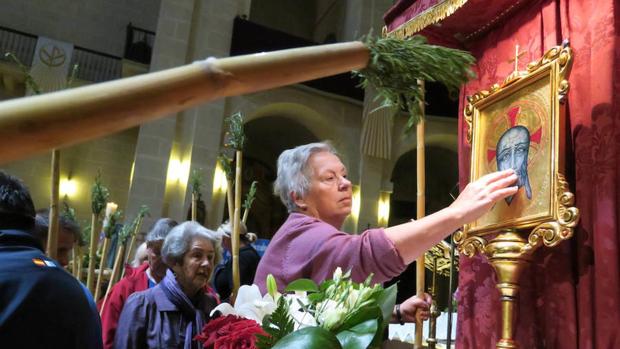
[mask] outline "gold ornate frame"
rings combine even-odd
[[[538,149],[540,153],[551,152],[542,156],[547,159],[544,165],[549,171],[544,171],[546,186],[542,206],[535,213],[481,224],[476,222],[466,225],[463,232],[466,237],[496,232],[506,229],[523,229],[535,227],[554,229],[554,234],[561,238],[568,238],[566,228],[573,226],[575,211],[570,209],[572,202],[572,194],[568,193],[566,183],[562,174],[564,170],[564,161],[565,125],[562,105],[564,104],[569,85],[566,79],[572,63],[572,52],[568,46],[558,46],[547,51],[541,59],[529,64],[526,72],[512,72],[501,85],[496,84],[488,91],[481,91],[468,98],[468,103],[463,111],[468,128],[467,140],[472,143],[471,181],[475,180],[490,171],[483,172],[481,162],[486,155],[484,135],[488,134],[489,123],[484,119],[490,116],[488,111],[501,104],[506,105],[520,97],[529,98],[529,93],[549,92],[549,98],[545,106],[547,119],[541,127],[544,131],[547,149]],[[552,238],[553,243],[557,243],[558,238]],[[550,221],[558,224],[549,225]]]
[[[554,47],[547,51],[540,60],[530,63],[524,72],[516,70],[505,79],[503,83],[493,85],[490,90],[483,90],[470,97],[464,111],[464,117],[467,124],[467,141],[472,144],[471,181],[475,180],[485,174],[483,161],[491,162],[488,151],[489,135],[504,132],[501,128],[494,129],[487,119],[496,110],[517,110],[512,116],[521,110],[510,107],[530,98],[539,102],[541,95],[548,95],[548,99],[539,110],[546,111],[547,118],[541,116],[547,131],[546,145],[540,148],[541,156],[546,186],[541,197],[543,203],[532,212],[524,210],[504,220],[505,210],[495,216],[496,220],[480,220],[467,225],[453,236],[459,251],[470,258],[478,252],[487,257],[495,269],[498,277],[497,286],[501,293],[502,311],[502,332],[496,348],[517,348],[518,344],[514,340],[513,320],[516,309],[520,275],[532,259],[532,253],[540,246],[552,247],[571,237],[579,219],[579,210],[573,206],[574,198],[563,175],[565,138],[564,105],[569,87],[567,79],[572,63],[572,53],[567,41],[561,46]],[[500,201],[489,214],[502,205],[509,207]],[[508,128],[515,126],[516,116]]]

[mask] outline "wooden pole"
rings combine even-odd
[[[228,185],[226,196],[227,194],[227,202],[228,208],[229,218],[228,218],[232,228],[234,224],[233,222],[234,210],[234,196],[233,192],[234,184],[232,180],[227,179],[227,187]]]
[[[124,267],[128,260],[132,259],[135,253],[134,248],[136,237],[139,232],[140,231],[143,220],[143,216],[139,216],[138,221],[135,227],[132,235],[131,238],[129,246],[127,250],[128,252],[123,264]],[[123,278],[125,273],[125,268],[123,267],[120,278]]]
[[[116,279],[119,274],[119,269],[121,265],[125,251],[125,244],[120,244],[115,260],[108,284],[107,290],[106,290],[99,313],[103,315],[104,308],[106,304],[107,298],[113,286],[116,282]]]
[[[243,222],[245,225],[247,222],[247,220],[249,216],[250,207],[249,207],[245,209],[242,217],[241,222]]]
[[[107,257],[111,239],[107,237],[104,240],[102,252],[99,267],[99,272],[95,290],[94,295],[95,302],[98,301],[101,290],[101,285],[104,273],[106,269]],[[111,283],[111,278],[110,281]]]
[[[425,215],[425,131],[425,126],[424,115],[422,115],[422,119],[417,125],[416,131],[417,151],[417,219],[422,219]],[[423,253],[416,261],[416,295],[423,299],[425,288],[425,281],[424,277],[425,273],[425,258]],[[423,348],[422,344],[423,338],[423,322],[420,318],[416,318],[416,325],[414,347],[417,349]],[[419,81],[423,91],[424,85],[423,81]],[[421,110],[424,111],[424,106],[422,105]]]
[[[192,192],[192,196],[191,203],[192,201],[191,210],[191,215],[192,221],[196,222],[197,220],[197,212],[198,200],[198,196],[196,193]]]
[[[74,261],[74,266],[77,262],[77,268],[75,272],[75,276],[78,281],[82,282],[82,266],[83,250],[82,246],[77,246],[73,248],[77,251],[76,258]]]
[[[233,291],[231,297],[233,304],[236,298],[240,285],[239,255],[240,235],[240,218],[241,204],[242,182],[242,151],[238,150],[236,152],[235,191],[234,215],[233,232],[231,238],[232,269],[233,279]]]
[[[76,251],[77,247],[75,246],[74,246],[71,251],[72,255],[72,264],[71,273],[75,278],[76,276],[76,270],[77,250]]]
[[[364,68],[368,64],[370,51],[362,42],[347,42],[217,59],[213,58],[172,69],[41,95],[10,100],[0,103],[0,164],[37,154],[49,149],[60,148],[112,134],[206,102],[225,97],[256,92]]]
[[[99,229],[98,225],[99,219],[99,214],[92,213],[91,220],[91,231],[89,251],[89,262],[87,278],[87,288],[90,290],[91,294],[94,294],[94,274],[95,264],[97,245],[98,245]]]
[[[52,151],[51,172],[51,198],[49,216],[48,236],[46,252],[49,257],[53,259],[57,259],[58,231],[59,224],[58,226],[59,215],[58,211],[59,207],[59,191],[60,169],[60,151],[56,149]]]

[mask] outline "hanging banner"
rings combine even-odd
[[[30,74],[33,79],[39,87],[41,93],[59,90],[66,88],[66,84],[69,72],[73,49],[73,44],[60,41],[41,36],[38,39],[35,49]],[[36,93],[28,85],[26,95],[31,95]]]

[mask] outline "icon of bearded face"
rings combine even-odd
[[[517,184],[518,188],[525,187],[527,199],[531,199],[532,193],[528,177],[527,166],[528,155],[530,143],[530,134],[527,128],[523,126],[515,126],[505,131],[498,141],[496,148],[496,156],[498,171],[509,169],[513,169],[516,173],[518,178]],[[510,205],[515,195],[505,198],[508,205]]]

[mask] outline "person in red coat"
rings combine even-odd
[[[165,238],[173,227],[179,224],[175,221],[168,218],[163,218],[158,220],[149,232],[146,238],[148,261],[136,268],[129,274],[112,287],[101,313],[102,327],[102,332],[104,349],[111,349],[114,345],[114,341],[120,315],[126,300],[133,293],[153,287],[162,280],[166,273],[167,267],[161,257],[161,249]]]

